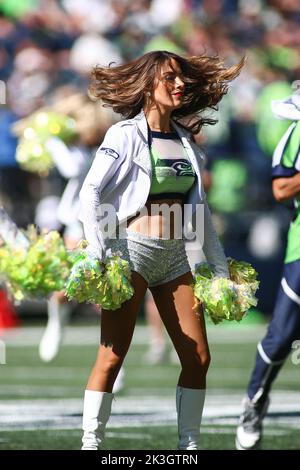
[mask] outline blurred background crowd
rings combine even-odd
[[[291,215],[288,208],[275,203],[271,191],[271,159],[274,147],[290,123],[274,119],[270,105],[272,99],[284,98],[292,93],[291,83],[300,78],[300,5],[299,0],[0,0],[0,202],[21,228],[33,223],[45,224],[61,231],[64,224],[54,215],[70,175],[62,174],[56,166],[45,176],[23,170],[16,159],[18,136],[13,130],[14,123],[45,107],[65,111],[69,107],[70,113],[81,125],[80,144],[88,147],[92,156],[107,129],[118,117],[108,112],[103,112],[97,121],[97,130],[91,133],[87,122],[93,118],[86,103],[81,103],[80,98],[86,94],[91,67],[96,64],[120,63],[128,61],[154,49],[171,50],[180,54],[195,55],[199,54],[220,55],[228,66],[237,62],[246,54],[247,62],[239,78],[234,81],[216,113],[219,123],[204,130],[195,138],[206,154],[210,178],[209,201],[214,214],[215,224],[224,244],[226,254],[252,263],[259,272],[261,287],[259,291],[259,310],[270,315],[275,299],[285,244],[285,236]]]

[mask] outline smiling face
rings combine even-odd
[[[184,93],[184,85],[183,76],[180,65],[176,61],[175,59],[171,58],[170,61],[165,62],[160,68],[156,77],[155,86],[151,96],[157,107],[162,109],[166,109],[173,110],[178,108],[182,105],[182,101]]]

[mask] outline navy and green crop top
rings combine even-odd
[[[194,169],[183,146],[179,137],[175,132],[164,133],[151,130],[151,144],[150,151],[152,166],[152,178],[149,197],[153,199],[173,197],[175,198],[185,196],[192,186],[196,178]]]

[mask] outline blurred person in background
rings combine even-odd
[[[78,219],[79,191],[93,159],[95,149],[99,144],[107,128],[111,123],[108,115],[81,93],[77,93],[62,99],[56,98],[57,102],[52,106],[56,111],[63,112],[75,119],[77,139],[67,144],[57,137],[50,137],[46,142],[45,147],[51,156],[57,170],[64,180],[68,181],[56,208],[47,206],[54,199],[49,196],[41,200],[37,206],[35,221],[40,228],[57,229],[58,226],[64,226],[63,235],[65,246],[70,250],[75,249],[83,236],[81,224]],[[39,353],[42,360],[46,362],[52,361],[57,356],[63,338],[64,326],[68,324],[72,309],[72,304],[68,301],[63,292],[53,294],[48,303],[48,321],[47,326],[39,346]]]
[[[53,111],[67,115],[74,119],[77,138],[68,144],[59,138],[53,136],[47,139],[45,147],[51,156],[58,172],[67,183],[56,208],[51,205],[53,198],[48,196],[40,201],[36,209],[35,223],[41,228],[56,229],[60,226],[64,226],[63,233],[64,241],[67,249],[74,250],[83,236],[82,224],[78,221],[79,201],[79,192],[94,157],[94,152],[101,141],[107,128],[114,122],[115,118],[112,113],[94,102],[80,92],[60,98],[60,94],[64,91],[58,89],[55,94],[54,102],[51,107]],[[54,294],[48,302],[48,323],[39,347],[39,351],[41,359],[48,362],[54,359],[58,353],[63,335],[64,326],[68,323],[72,308],[72,304],[68,302],[63,292]]]
[[[51,117],[50,110],[53,114],[51,119],[55,119],[55,115],[73,118],[75,135],[70,139],[63,140],[63,136],[50,135],[45,139],[44,150],[50,155],[56,169],[62,178],[67,183],[60,198],[56,196],[47,195],[41,199],[36,208],[35,222],[40,229],[57,230],[62,230],[65,245],[68,250],[74,250],[84,237],[81,223],[78,219],[79,205],[79,192],[86,175],[90,168],[94,153],[109,126],[116,120],[116,116],[111,111],[92,101],[81,92],[74,93],[74,87],[61,87],[56,90],[52,100],[52,104],[46,108],[35,111],[34,116],[30,116],[16,123],[14,127],[15,133],[26,133],[26,128],[36,121],[40,122],[47,118],[47,111]],[[39,345],[39,356],[45,362],[51,362],[58,354],[63,338],[65,327],[69,322],[73,307],[65,296],[64,292],[55,292],[47,302],[48,323]],[[122,370],[115,387],[115,391],[121,390],[123,379],[123,372]],[[55,121],[51,125],[55,127]]]
[[[270,401],[270,393],[272,385],[293,347],[293,342],[300,339],[300,212],[299,208],[300,182],[300,96],[299,90],[290,97],[283,100],[277,100],[272,103],[273,112],[278,117],[292,122],[279,142],[274,152],[272,167],[272,188],[275,199],[279,202],[294,200],[295,213],[289,229],[284,264],[281,281],[271,321],[266,334],[257,347],[256,362],[249,381],[246,397],[243,401],[243,408],[236,434],[236,449],[241,450],[248,450],[257,449],[260,445],[263,432],[263,420],[267,412]]]
[[[211,217],[205,198],[202,180],[203,157],[191,137],[191,133],[197,133],[204,124],[212,124],[216,121],[202,116],[204,110],[215,107],[227,90],[229,82],[239,74],[244,61],[227,69],[219,59],[204,56],[185,58],[166,51],[154,51],[122,66],[94,68],[91,93],[128,119],[113,126],[107,132],[83,185],[80,195],[85,236],[89,244],[87,251],[93,256],[103,260],[108,250],[120,251],[132,269],[133,297],[115,311],[102,309],[101,322],[101,342],[96,361],[89,378],[84,397],[82,450],[96,450],[102,445],[106,424],[110,416],[113,397],[113,386],[130,345],[140,304],[149,285],[158,309],[177,352],[182,367],[176,391],[176,400],[178,416],[179,449],[198,449],[199,435],[205,396],[206,374],[209,364],[209,351],[202,308],[194,310],[195,299],[191,284],[193,279],[185,250],[183,237],[174,236],[182,224],[182,213],[171,221],[161,213],[156,215],[151,212],[158,203],[165,203],[169,208],[175,204],[182,208],[183,202],[195,210],[199,209],[198,203],[204,202],[204,239],[203,250],[216,276],[229,277],[227,262],[211,221]],[[115,208],[118,225],[106,233],[99,210],[104,202]],[[191,214],[184,222],[192,227]],[[147,209],[147,215],[140,212],[142,208]],[[185,116],[194,117],[185,123]],[[123,234],[115,232],[123,229]]]

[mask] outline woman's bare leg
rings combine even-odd
[[[150,288],[156,304],[163,321],[178,354],[182,368],[178,383],[178,386],[195,389],[204,389],[206,385],[206,374],[209,366],[210,358],[203,313],[201,309],[196,313],[193,309],[195,302],[192,286],[193,275],[189,272],[165,284]]]
[[[131,342],[139,309],[147,288],[147,283],[143,277],[136,272],[132,272],[132,278],[131,282],[135,292],[132,298],[122,304],[120,308],[114,311],[107,310],[103,309],[101,315],[101,340],[96,361],[89,378],[86,389],[89,390],[107,392],[111,392],[115,381]]]

